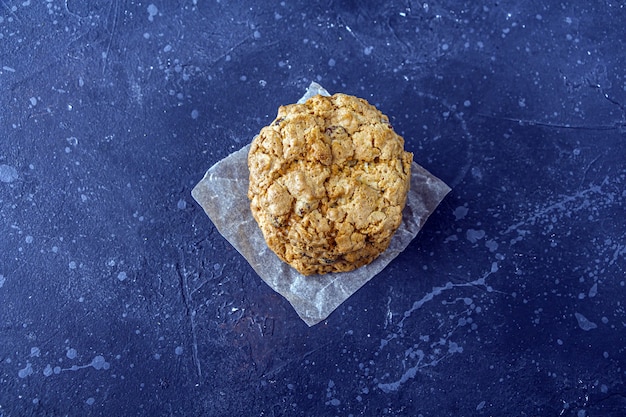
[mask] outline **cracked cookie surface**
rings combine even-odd
[[[304,275],[349,271],[369,263],[387,248],[393,235],[400,224],[409,186],[412,154],[404,151],[404,139],[394,132],[387,117],[363,99],[343,94],[328,97],[317,95],[302,104],[281,106],[275,120],[254,138],[248,157],[250,180],[248,194],[252,213],[260,228],[269,247],[282,259]]]

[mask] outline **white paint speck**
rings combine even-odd
[[[18,178],[18,174],[17,170],[13,167],[5,164],[1,164],[3,165],[0,165],[0,181],[6,183],[10,183],[14,181]]]
[[[577,312],[575,312],[575,317],[577,321],[579,326],[582,330],[587,331],[597,328],[597,324],[589,320],[583,315]]]
[[[456,208],[453,213],[456,221],[463,219],[467,215],[469,210],[467,207],[463,206],[460,206]]]
[[[25,238],[25,242],[28,244],[34,243],[33,242],[34,239],[33,236],[27,235]]]
[[[77,268],[77,265],[75,261],[70,261],[68,265],[69,269],[72,269],[73,270]]]
[[[187,203],[184,199],[180,199],[177,204],[177,208],[181,210],[182,210],[186,209],[187,205]]]
[[[491,239],[485,242],[485,246],[489,249],[490,252],[495,252],[498,248],[499,245],[498,244],[495,240]]]
[[[77,356],[77,350],[73,348],[69,348],[66,353],[66,357],[69,359],[75,359]]]
[[[463,347],[458,345],[457,343],[452,341],[448,341],[448,353],[462,353],[463,351]]]
[[[29,100],[32,106],[36,106],[37,102],[37,99],[35,97],[31,97]]]
[[[471,105],[471,101],[469,100],[465,100],[463,104],[464,104],[464,107],[470,107]]]
[[[147,7],[148,16],[148,20],[152,22],[153,21],[155,16],[157,16],[158,12],[158,10],[157,6],[153,4],[149,4]]]
[[[174,351],[176,355],[182,355],[183,353],[183,347],[181,346],[177,346]]]
[[[336,63],[335,59],[331,58],[328,61],[328,66],[333,67],[337,64]]]
[[[120,281],[125,281],[127,279],[127,275],[126,272],[122,271],[118,273],[117,278]]]
[[[110,365],[110,363],[106,361],[104,357],[100,355],[94,357],[91,363],[91,366],[97,370],[105,370],[109,369]]]
[[[85,402],[87,405],[91,406],[95,403],[95,399],[93,397],[89,397]]]
[[[18,376],[21,378],[25,378],[33,374],[34,371],[30,362],[27,362],[25,367],[24,368],[19,370],[18,372]]]
[[[466,239],[472,243],[476,243],[478,240],[482,239],[485,235],[485,231],[483,230],[468,229],[466,232]]]
[[[364,54],[368,56],[373,52],[374,47],[372,46],[368,46],[364,48]]]
[[[191,113],[191,117],[194,121],[195,120],[197,119],[199,115],[199,111],[197,109],[193,109]]]

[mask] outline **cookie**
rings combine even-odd
[[[269,247],[282,259],[304,275],[349,271],[369,263],[387,248],[395,231],[400,225],[409,187],[412,154],[404,150],[404,139],[394,132],[387,117],[365,100],[345,94],[336,94],[329,97],[317,95],[303,103],[280,107],[276,118],[270,125],[263,128],[252,143],[248,157],[250,183],[248,193],[252,214],[259,226]]]

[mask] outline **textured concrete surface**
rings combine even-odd
[[[619,2],[412,2],[328,2],[126,1],[3,1],[0,18],[0,416],[122,415],[171,416],[378,416],[505,415],[622,416],[626,407],[625,262],[626,252],[626,57],[623,52],[625,9]],[[387,114],[418,162],[454,188],[407,250],[321,324],[308,328],[283,299],[264,284],[192,200],[189,192],[212,164],[250,142],[252,136],[274,117],[279,105],[295,101],[313,80],[330,90],[362,96]]]

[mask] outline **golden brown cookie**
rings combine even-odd
[[[248,157],[250,180],[248,195],[253,216],[259,225],[269,247],[283,260],[305,275],[349,271],[369,263],[387,248],[394,233],[400,224],[410,182],[411,153],[404,152],[404,139],[394,132],[387,117],[363,99],[343,94],[336,94],[330,97],[317,95],[303,103],[279,107],[278,117],[253,140]]]

